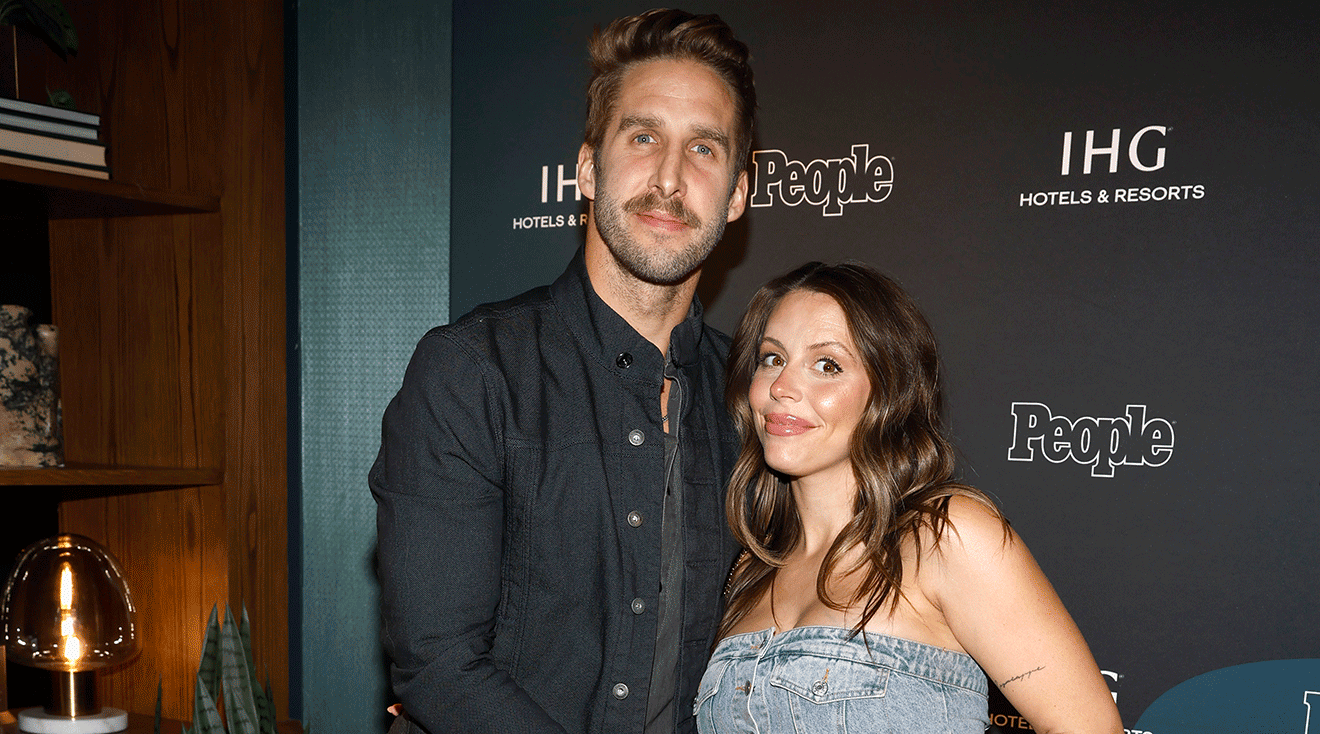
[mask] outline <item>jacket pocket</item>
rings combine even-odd
[[[777,666],[768,680],[770,686],[781,691],[780,699],[785,701],[798,731],[819,734],[875,731],[885,719],[885,698],[891,670],[883,666],[823,656],[802,656],[790,659]]]
[[[769,680],[770,685],[787,691],[812,703],[821,704],[857,698],[881,697],[885,695],[890,669],[881,665],[824,656],[803,655],[790,658],[776,666]]]

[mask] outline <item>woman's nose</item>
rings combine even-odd
[[[772,383],[770,387],[770,393],[773,398],[778,399],[795,398],[799,395],[797,388],[787,369],[783,369]]]

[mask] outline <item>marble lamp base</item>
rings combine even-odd
[[[108,734],[125,730],[128,726],[128,717],[126,711],[116,708],[104,707],[96,714],[72,717],[50,714],[40,707],[21,710],[17,715],[18,726],[21,731],[36,734]]]

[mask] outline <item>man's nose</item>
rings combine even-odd
[[[653,178],[652,185],[662,197],[668,198],[685,193],[685,172],[686,160],[685,151],[674,146],[666,148],[659,156]]]

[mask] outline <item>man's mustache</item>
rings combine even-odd
[[[633,198],[624,203],[622,208],[626,212],[635,214],[658,210],[692,228],[697,229],[701,227],[700,219],[685,206],[681,199],[675,198],[662,198],[653,190]]]

